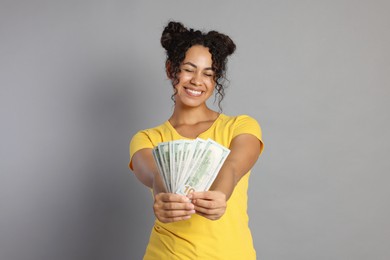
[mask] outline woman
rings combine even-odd
[[[261,130],[255,119],[245,115],[231,117],[209,109],[206,102],[215,91],[219,107],[224,94],[224,88],[220,81],[224,79],[227,57],[235,51],[235,45],[229,37],[215,31],[204,33],[185,28],[181,23],[170,22],[162,32],[161,43],[167,54],[166,67],[167,75],[172,82],[173,88],[172,98],[175,104],[172,116],[162,125],[138,132],[132,139],[130,146],[130,167],[143,184],[153,189],[154,197],[153,207],[156,218],[144,259],[257,259],[248,225],[247,204],[247,190],[250,171],[262,151]],[[166,192],[152,154],[152,149],[161,142],[184,139],[194,139],[198,137],[204,139],[210,138],[231,150],[217,177],[208,191],[194,192],[186,196]]]

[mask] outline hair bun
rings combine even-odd
[[[173,43],[178,36],[182,33],[188,32],[188,29],[184,27],[183,23],[177,22],[172,21],[168,23],[168,24],[164,29],[162,33],[161,40],[161,44],[164,49],[169,50],[172,45],[172,41]]]
[[[220,33],[216,31],[210,31],[207,35],[207,37],[209,37],[213,43],[219,50],[222,53],[226,56],[233,54],[236,48],[236,46],[233,41],[230,37],[224,34]]]

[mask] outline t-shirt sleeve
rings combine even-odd
[[[251,134],[255,136],[260,142],[261,146],[260,155],[264,148],[264,144],[262,138],[262,133],[261,128],[258,122],[253,118],[247,115],[241,115],[243,116],[238,116],[237,119],[232,138],[233,138],[241,134]]]
[[[132,158],[135,153],[140,150],[146,148],[153,148],[153,145],[151,140],[145,129],[144,131],[140,131],[134,135],[132,139],[131,140],[129,149],[130,151],[130,158],[129,167],[132,171],[133,170],[132,163]]]

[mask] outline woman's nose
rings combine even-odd
[[[192,78],[191,81],[192,84],[197,85],[197,86],[202,84],[202,79],[200,74],[198,73],[194,73]]]

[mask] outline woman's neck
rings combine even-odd
[[[220,114],[210,109],[206,106],[199,107],[193,108],[186,108],[175,106],[174,111],[172,115],[169,119],[169,121],[175,128],[175,126],[184,125],[193,125],[197,124],[201,122],[210,121],[214,121],[218,116]]]

